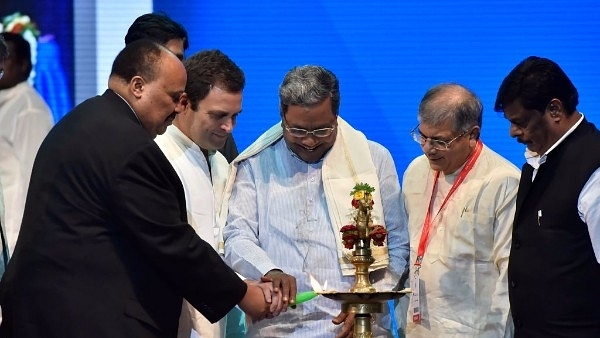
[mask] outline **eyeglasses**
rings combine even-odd
[[[419,124],[411,130],[411,135],[414,141],[420,144],[423,148],[428,141],[430,145],[433,149],[440,151],[444,151],[449,149],[451,144],[456,140],[465,135],[470,131],[466,130],[459,135],[447,141],[428,137],[424,135],[418,130]]]
[[[305,129],[297,128],[292,128],[288,126],[284,119],[283,122],[283,126],[291,136],[299,138],[303,138],[308,136],[310,134],[318,138],[324,138],[330,136],[337,127],[337,124],[332,127],[326,128],[321,128],[310,131]]]

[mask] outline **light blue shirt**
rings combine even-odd
[[[229,204],[229,216],[224,230],[225,246],[225,259],[236,271],[248,278],[256,280],[272,269],[279,269],[296,277],[298,292],[312,290],[309,280],[309,273],[321,284],[327,283],[327,290],[348,291],[355,281],[355,276],[343,276],[340,269],[336,242],[340,239],[330,220],[326,203],[321,174],[322,162],[310,164],[299,159],[287,148],[284,140],[280,140],[253,157],[240,163]],[[390,267],[371,273],[372,284],[380,291],[390,290],[396,286],[400,276],[408,266],[409,244],[407,228],[407,220],[395,166],[389,151],[377,143],[369,141],[369,148],[379,179],[385,222],[388,232]],[[248,329],[248,337],[334,337],[340,328],[330,321],[341,312],[341,304],[321,296],[300,305],[275,318],[252,324]],[[378,323],[373,325],[374,336],[385,337],[391,335],[381,327],[389,328],[389,316],[377,315]],[[348,193],[348,205],[350,209],[351,197]]]

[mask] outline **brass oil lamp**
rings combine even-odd
[[[352,224],[347,225],[341,228],[343,245],[348,249],[354,249],[350,261],[355,266],[355,282],[348,292],[325,291],[320,294],[328,298],[341,301],[342,312],[355,315],[354,324],[354,338],[373,338],[371,326],[373,314],[383,312],[383,304],[389,300],[399,298],[411,290],[406,289],[401,291],[377,291],[371,284],[369,277],[369,267],[375,260],[372,254],[371,243],[382,246],[388,233],[382,225],[374,225],[371,213],[374,204],[372,196],[373,188],[365,183],[358,183],[350,193],[353,197],[352,204],[355,210]]]

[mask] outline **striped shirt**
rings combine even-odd
[[[309,274],[322,284],[327,283],[327,290],[348,291],[354,282],[354,276],[342,276],[339,264],[336,241],[340,239],[329,218],[321,176],[322,161],[308,164],[296,157],[281,139],[258,154],[240,163],[229,204],[229,215],[224,232],[226,261],[238,272],[248,278],[256,280],[272,269],[280,269],[296,278],[298,292],[311,290]],[[377,143],[369,141],[369,150],[379,178],[386,227],[389,233],[388,245],[390,260],[390,267],[371,273],[371,279],[376,281],[373,285],[380,291],[393,289],[407,266],[409,248],[406,216],[395,165],[389,151]],[[318,297],[274,318],[253,324],[248,329],[248,337],[333,337],[341,329],[330,321],[341,312],[341,303],[322,297]],[[382,327],[389,328],[389,316],[379,314],[378,321],[373,327],[374,336],[390,336]],[[349,210],[351,198],[348,194]]]

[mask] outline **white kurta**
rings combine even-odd
[[[7,89],[0,90],[0,178],[2,185],[5,206],[4,225],[6,232],[9,249],[12,254],[18,236],[24,209],[27,190],[34,160],[40,145],[53,125],[53,119],[51,111],[40,95],[25,81]]]
[[[433,222],[420,272],[420,302],[422,321],[420,325],[412,323],[412,308],[408,309],[406,337],[512,337],[512,321],[510,317],[507,278],[507,270],[516,197],[520,173],[516,167],[485,146],[479,158],[463,182],[448,201],[444,209],[435,216],[460,170],[450,175],[440,174],[432,212]],[[421,155],[408,166],[403,179],[403,193],[409,220],[411,259],[411,280],[414,273],[414,264],[424,221],[432,192],[435,171],[431,170],[427,158]]]
[[[185,195],[188,221],[200,237],[213,246],[217,250],[221,235],[217,222],[217,206],[215,201],[220,201],[220,192],[213,189],[211,174],[206,158],[199,147],[176,127],[171,124],[163,135],[159,135],[155,140],[174,168],[183,184]],[[226,320],[225,318],[216,323],[212,324],[199,312],[184,300],[178,337],[189,337],[192,329],[192,337],[210,337],[219,338],[224,336]],[[210,153],[210,160],[213,167],[213,176],[218,172],[217,167],[228,167],[228,161],[219,153]],[[216,176],[214,180],[220,180]]]

